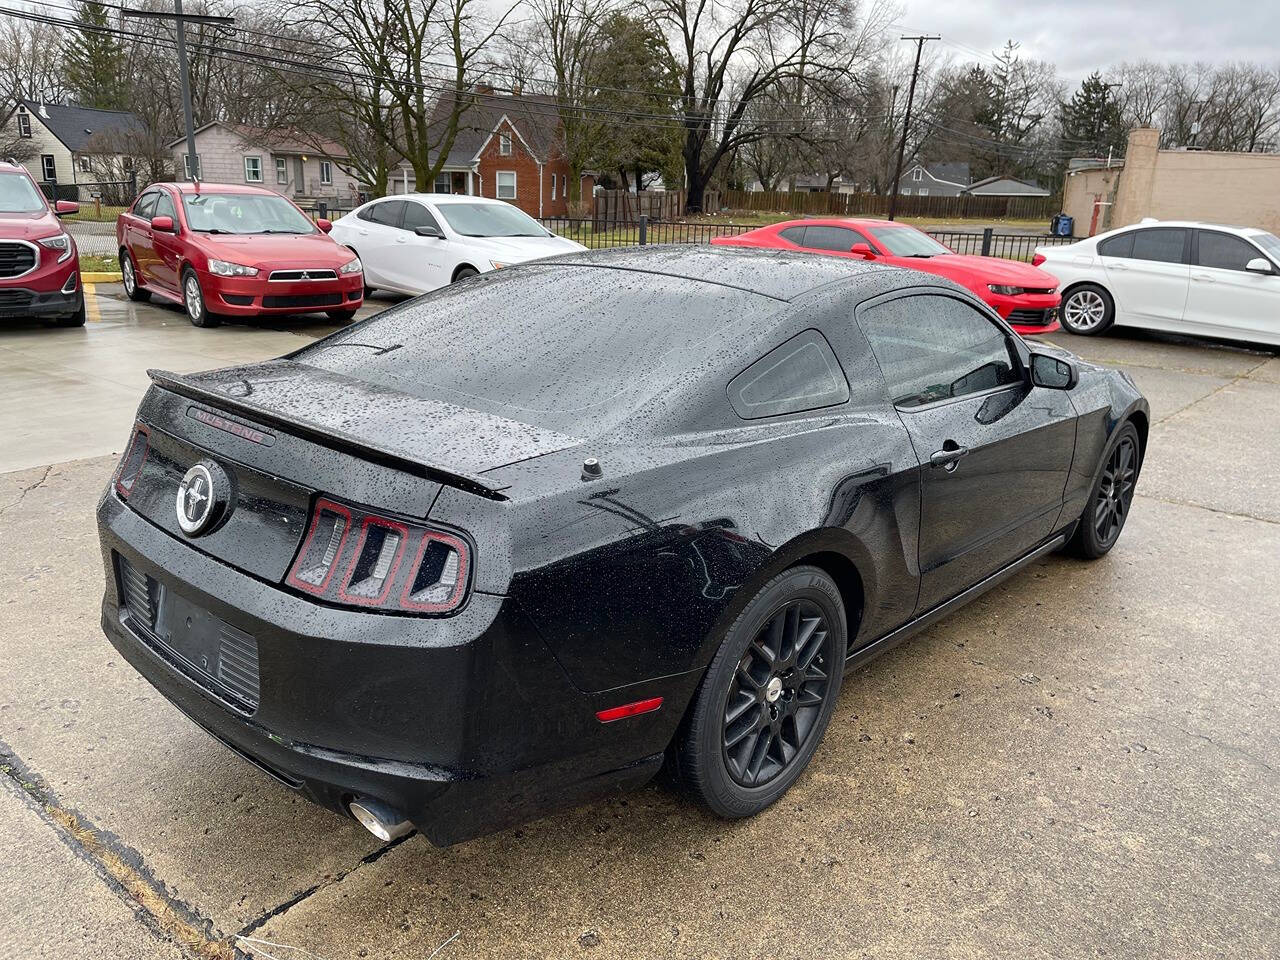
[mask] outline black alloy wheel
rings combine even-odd
[[[806,565],[791,568],[772,578],[755,594],[723,636],[673,744],[673,765],[679,780],[712,811],[724,817],[737,818],[756,814],[780,798],[803,772],[819,743],[832,714],[841,683],[848,627],[840,590],[825,570]]]
[[[726,703],[722,727],[722,746],[731,777],[742,786],[759,787],[781,773],[799,753],[818,722],[829,686],[831,666],[827,641],[831,632],[824,613],[814,602],[798,598],[778,609],[752,642],[737,668]]]
[[[1129,515],[1141,464],[1140,446],[1136,428],[1127,422],[1119,427],[1073,541],[1075,552],[1087,558],[1101,557],[1115,545]]]

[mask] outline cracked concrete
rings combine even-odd
[[[136,958],[195,956],[212,949],[281,960],[301,949],[323,959],[424,957],[777,957],[797,955],[900,957],[1265,957],[1280,943],[1280,788],[1276,562],[1280,557],[1280,486],[1270,459],[1280,447],[1280,360],[1248,351],[1138,337],[1054,338],[1089,358],[1123,362],[1149,394],[1156,423],[1131,522],[1117,550],[1094,565],[1052,555],[845,681],[835,720],[809,772],[780,804],[750,822],[718,822],[660,785],[443,851],[415,836],[381,846],[356,825],[312,806],[256,772],[199,731],[120,661],[97,627],[102,568],[91,517],[143,388],[139,364],[192,368],[263,356],[324,329],[198,331],[195,338],[163,308],[106,305],[101,313],[121,328],[48,353],[31,343],[34,331],[0,332],[0,380],[11,418],[0,423],[0,531],[7,562],[0,568],[1,750],[14,758],[0,784],[0,843],[15,853],[0,863],[0,956]],[[77,406],[49,397],[40,435],[14,433],[12,410],[29,402],[45,371],[61,385],[79,377],[99,407],[87,440]],[[110,853],[146,883],[130,888],[101,865]],[[167,910],[199,932],[204,946],[161,920]],[[6,377],[25,363],[30,377]]]

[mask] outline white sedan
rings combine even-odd
[[[373,200],[332,223],[331,237],[356,252],[363,263],[366,290],[381,289],[414,295],[440,288],[460,279],[529,260],[586,250],[581,244],[555,235],[515,206],[499,200],[475,196],[439,194],[405,194]]]
[[[1114,324],[1177,333],[1217,337],[1280,345],[1280,238],[1263,230],[1195,222],[1147,220],[1071,244],[1038,248],[1033,263],[1059,278],[1062,297],[1059,321],[1071,333],[1094,336]]]

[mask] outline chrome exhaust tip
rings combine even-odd
[[[404,836],[413,831],[413,824],[399,811],[389,805],[377,800],[362,797],[352,800],[348,805],[348,809],[352,816],[371,833],[379,839],[385,842],[394,840]]]

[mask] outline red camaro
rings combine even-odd
[[[75,242],[64,229],[56,217],[76,212],[79,206],[72,201],[58,200],[52,208],[25,169],[16,164],[0,163],[0,319],[11,317],[36,317],[55,322],[60,326],[79,326],[85,322],[85,308],[79,281],[79,262]]]
[[[913,227],[893,221],[843,218],[815,219],[785,221],[731,237],[713,238],[712,244],[731,245],[816,252],[910,268],[943,276],[970,290],[988,304],[1020,334],[1043,334],[1059,329],[1057,319],[1060,297],[1057,278],[1028,264],[991,257],[959,255]]]
[[[222,317],[324,312],[337,321],[350,321],[362,303],[364,286],[361,261],[327,235],[330,225],[326,219],[313,223],[297,206],[273,191],[249,186],[201,183],[158,183],[144,189],[130,209],[118,217],[116,227],[123,282],[129,298],[140,302],[156,295],[183,304],[194,326],[216,326]]]

